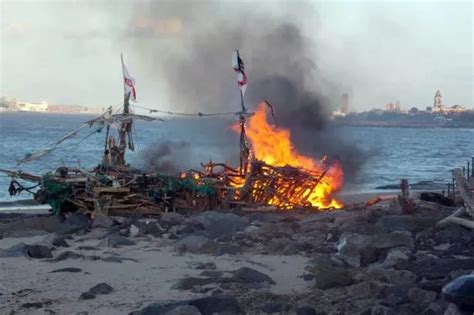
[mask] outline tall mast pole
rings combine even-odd
[[[121,165],[125,165],[125,153],[127,146],[127,133],[131,131],[132,121],[122,121],[119,131],[119,147],[117,159],[117,164]],[[130,114],[130,105],[129,101],[130,97],[130,91],[128,94],[124,81],[124,93],[123,114],[124,116]],[[121,58],[123,73],[123,80],[125,80],[125,72],[123,58],[123,54],[121,54]]]
[[[248,162],[250,151],[247,141],[245,127],[246,129],[246,121],[249,114],[245,106],[244,97],[244,90],[246,83],[246,76],[244,70],[244,64],[240,57],[238,50],[235,50],[233,57],[233,69],[237,72],[238,76],[238,83],[240,92],[241,104],[241,110],[239,113],[240,136],[240,163],[239,172],[241,175],[245,175],[247,171]]]

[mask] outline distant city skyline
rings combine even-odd
[[[401,106],[422,108],[432,105],[434,92],[439,89],[443,95],[443,103],[450,105],[461,105],[471,109],[474,105],[473,40],[473,4],[469,1],[436,2],[334,1],[314,2],[313,10],[302,14],[300,8],[304,2],[271,2],[255,5],[248,2],[236,3],[243,9],[232,12],[234,17],[244,18],[246,10],[261,10],[274,19],[284,19],[301,25],[305,35],[314,42],[314,60],[319,74],[334,89],[328,93],[332,104],[339,104],[342,93],[348,92],[350,111],[362,111],[384,106],[388,102],[400,101]],[[167,78],[162,76],[159,69],[150,69],[141,61],[145,58],[154,58],[165,64],[171,54],[180,54],[179,46],[185,37],[180,35],[194,25],[178,12],[171,16],[149,16],[139,20],[139,31],[129,29],[138,12],[145,12],[150,2],[82,1],[12,1],[0,0],[1,29],[0,34],[0,94],[34,102],[45,101],[52,104],[78,104],[86,106],[105,106],[119,103],[122,98],[120,52],[124,53],[128,68],[137,81],[138,102],[147,106],[174,109],[165,83]],[[214,18],[226,16],[226,10],[215,10],[215,16],[202,17],[211,25]],[[233,5],[231,1],[223,1],[221,7]],[[252,76],[249,75],[248,90],[252,89]],[[143,49],[148,42],[152,42],[149,52]],[[159,8],[161,1],[151,1]],[[250,59],[248,68],[251,75],[252,64]],[[229,64],[231,50],[236,47],[229,47]],[[325,89],[322,85],[313,89]]]

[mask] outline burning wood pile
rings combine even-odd
[[[342,207],[342,203],[332,196],[342,187],[343,173],[337,161],[329,163],[326,157],[319,161],[300,153],[293,147],[289,130],[276,127],[268,123],[266,116],[267,106],[273,111],[273,107],[266,101],[260,104],[255,113],[248,112],[244,102],[244,96],[247,80],[243,62],[237,50],[233,56],[233,68],[237,74],[241,98],[241,112],[223,114],[239,115],[239,122],[231,128],[240,134],[240,164],[238,168],[233,168],[225,164],[210,163],[203,165],[204,171],[189,170],[178,176],[166,176],[162,174],[144,172],[127,166],[125,159],[125,150],[134,150],[133,135],[133,119],[152,121],[160,118],[132,114],[130,100],[136,100],[134,80],[129,74],[122,60],[122,65],[124,76],[124,100],[122,113],[114,113],[112,106],[105,114],[92,120],[53,143],[50,148],[29,154],[18,163],[31,162],[60,149],[63,142],[77,135],[82,128],[96,126],[97,130],[93,131],[90,136],[105,128],[106,132],[102,160],[99,166],[93,171],[87,171],[62,167],[42,177],[20,172],[5,171],[13,179],[9,191],[13,195],[25,190],[35,194],[35,199],[43,203],[49,203],[56,214],[66,211],[78,211],[113,215],[154,214],[164,211],[180,209],[206,210],[239,207],[271,207],[281,209],[290,209],[300,207],[308,207],[316,209],[333,209]],[[36,182],[40,189],[36,192],[22,186],[16,178]],[[118,127],[118,138],[111,135],[111,128]],[[197,117],[219,115],[223,113],[208,114],[198,113]],[[173,113],[188,116],[195,116],[189,113]],[[158,111],[150,109],[150,113]]]
[[[311,195],[321,183],[325,173],[318,173],[290,166],[280,167],[271,166],[261,161],[257,160],[251,163],[249,173],[244,184],[241,189],[241,199],[251,206],[255,206],[272,205],[281,209],[289,209],[297,207],[311,207]]]
[[[222,163],[212,163],[202,164],[204,171],[190,170],[178,176],[167,176],[162,174],[146,172],[123,165],[111,163],[103,163],[92,171],[60,167],[53,173],[49,173],[43,177],[19,172],[10,172],[8,176],[35,182],[41,187],[35,194],[36,201],[50,204],[55,214],[67,211],[78,211],[99,214],[117,215],[152,214],[183,209],[204,211],[213,209],[242,208],[262,209],[268,207],[275,209],[309,208],[318,209],[330,209],[341,208],[342,204],[332,196],[342,186],[342,171],[338,163],[329,164],[325,159],[319,162],[297,152],[292,146],[289,131],[269,124],[266,119],[266,107],[262,103],[246,123],[246,131],[249,141],[250,153],[242,168],[234,168]],[[15,179],[10,193],[15,194],[25,189]]]

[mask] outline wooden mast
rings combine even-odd
[[[242,89],[240,89],[241,103],[241,112],[239,113],[240,135],[240,174],[246,174],[247,170],[248,161],[250,150],[248,146],[245,129],[246,125],[246,119],[249,114],[246,108],[244,103],[244,99]]]

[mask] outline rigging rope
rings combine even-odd
[[[186,113],[180,112],[166,111],[155,109],[150,108],[143,106],[134,104],[133,106],[139,108],[141,108],[147,110],[151,113],[160,113],[164,114],[181,116],[200,117],[220,116],[233,115],[237,115],[241,112],[233,112],[213,113],[204,113],[200,112],[196,113]]]

